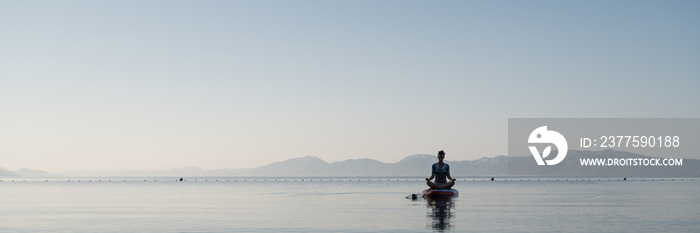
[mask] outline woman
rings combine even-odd
[[[427,184],[430,188],[435,189],[450,189],[455,183],[455,179],[450,176],[449,165],[444,163],[443,161],[445,157],[445,153],[442,150],[438,152],[437,158],[439,159],[439,162],[432,165],[432,174],[430,178],[426,178]],[[430,182],[433,178],[435,178],[434,182]],[[448,183],[447,179],[451,180]]]

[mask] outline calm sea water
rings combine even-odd
[[[457,198],[433,200],[419,198],[415,200],[405,197],[424,189],[425,183],[416,178],[354,178],[332,178],[241,178],[204,177],[178,182],[173,178],[66,178],[0,179],[0,232],[436,232],[700,232],[700,180],[688,178],[663,178],[621,181],[593,178],[589,181],[557,179],[505,180],[460,179],[455,187],[461,192]]]

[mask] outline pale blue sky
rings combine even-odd
[[[163,169],[192,166],[209,169],[253,167],[298,156],[315,155],[329,162],[357,158],[370,158],[393,163],[408,155],[446,150],[448,161],[491,157],[507,153],[507,118],[512,117],[700,117],[700,3],[696,1],[235,1],[0,1],[0,167],[15,169],[26,167],[55,171],[94,169]]]

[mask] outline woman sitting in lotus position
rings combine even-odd
[[[435,189],[450,189],[455,183],[455,179],[450,176],[449,165],[444,163],[443,161],[445,157],[445,153],[442,150],[438,152],[437,158],[439,159],[439,162],[432,165],[432,174],[430,178],[426,178],[427,184],[430,188]],[[430,182],[433,178],[435,178],[434,182]],[[451,180],[448,183],[447,179]]]

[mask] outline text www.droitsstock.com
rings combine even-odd
[[[683,158],[580,158],[580,162],[581,166],[682,166],[683,162]]]

